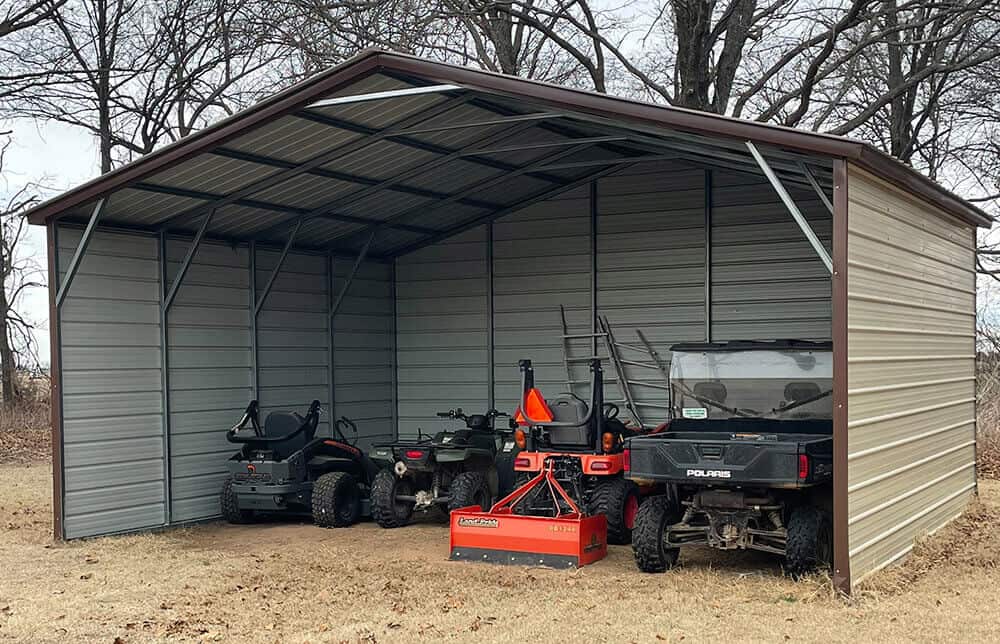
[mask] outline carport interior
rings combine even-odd
[[[831,337],[831,280],[826,261],[831,250],[831,160],[786,149],[602,118],[520,98],[378,71],[302,106],[66,212],[50,228],[50,260],[57,269],[53,367],[61,376],[61,534],[70,538],[201,520],[218,514],[217,494],[231,449],[223,435],[254,396],[268,409],[305,409],[312,399],[322,400],[332,418],[347,416],[358,424],[362,445],[438,426],[434,412],[451,408],[513,410],[518,388],[517,359],[531,358],[542,391],[566,391],[561,306],[571,335],[592,333],[604,315],[621,341],[636,341],[638,328],[667,360],[671,344],[678,341]],[[575,339],[569,349],[576,357],[593,353],[590,339]],[[639,402],[660,403],[663,390],[639,387]],[[582,365],[570,379],[586,380]],[[621,396],[611,381],[608,398]]]

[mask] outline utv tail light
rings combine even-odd
[[[808,455],[804,454],[800,454],[798,458],[798,478],[801,480],[808,478],[809,472],[809,459]]]
[[[424,457],[424,451],[420,450],[407,450],[405,453],[406,458],[411,459],[420,459]]]
[[[631,468],[630,455],[630,449],[627,448],[623,450],[623,468],[625,472],[629,472]]]
[[[530,467],[531,463],[531,459],[524,457],[517,457],[514,462],[514,468],[526,468]]]

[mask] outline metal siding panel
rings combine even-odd
[[[434,412],[460,407],[469,412],[482,413],[488,406],[488,346],[487,298],[489,294],[486,229],[482,226],[398,259],[396,265],[396,314],[398,426],[400,436],[416,435],[418,428],[425,433],[433,433],[441,423]]]
[[[394,411],[394,328],[393,269],[391,265],[367,261],[361,264],[354,279],[344,297],[332,324],[334,375],[334,408],[331,418],[346,416],[358,424],[359,446],[366,449],[374,442],[392,439],[395,434]],[[333,259],[333,300],[339,296],[354,263],[352,259]]]
[[[975,285],[973,231],[969,225],[957,223],[897,188],[851,166],[849,173],[848,264],[848,444],[849,541],[853,584],[906,555],[917,538],[934,531],[962,511],[975,486]]]
[[[606,315],[618,342],[640,343],[635,329],[641,329],[665,362],[670,360],[669,346],[677,342],[704,339],[704,291],[705,257],[704,206],[704,172],[687,169],[664,169],[651,174],[640,166],[600,180],[598,184],[597,261],[597,300],[599,314]],[[634,385],[632,391],[635,401],[666,405],[666,392],[657,388]],[[664,378],[654,371],[625,365],[628,379],[665,385]],[[608,384],[606,395],[610,399],[623,398],[616,384]],[[648,409],[639,408],[647,423],[662,419]],[[610,364],[605,360],[606,380],[610,382],[615,376]],[[643,359],[641,355],[628,352],[621,357],[628,359]],[[604,347],[599,345],[599,354],[605,355]]]
[[[518,404],[520,379],[517,363],[522,358],[531,359],[535,368],[536,384],[543,392],[561,392],[567,389],[562,347],[562,331],[559,310],[560,305],[565,306],[571,333],[591,333],[590,204],[585,191],[583,200],[575,190],[572,195],[540,202],[494,222],[493,272],[494,276],[494,380],[496,408],[512,413]],[[574,355],[589,355],[589,342],[574,342]]]
[[[237,421],[252,396],[250,366],[249,255],[247,247],[202,243],[195,254],[168,315],[168,354],[170,399],[171,519],[176,523],[213,517],[219,515],[218,492],[226,474],[225,461],[234,450],[224,439],[225,430]],[[169,239],[166,250],[168,280],[174,280],[191,243]]]
[[[712,171],[712,241],[711,245],[712,341],[794,338],[803,339],[829,339],[831,335],[831,286],[830,275],[768,182],[762,177],[729,171]],[[832,217],[813,192],[788,186],[790,194],[828,251],[832,243]]]
[[[63,380],[64,442],[68,447],[63,465],[65,486],[65,532],[68,539],[161,526],[165,519],[162,407],[158,326],[158,251],[154,238],[97,231],[67,297],[60,318]],[[80,230],[60,227],[58,237],[60,258],[71,258],[81,236]]]

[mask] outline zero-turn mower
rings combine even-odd
[[[261,426],[258,401],[254,400],[248,405],[240,422],[227,431],[227,441],[241,445],[239,450],[227,462],[230,473],[221,490],[220,502],[223,518],[232,523],[248,523],[261,514],[311,515],[316,525],[323,527],[344,527],[356,523],[360,517],[369,515],[368,491],[378,467],[345,436],[344,430],[351,429],[356,439],[357,427],[344,416],[334,423],[335,437],[315,437],[322,405],[314,400],[304,417],[294,412],[271,412]]]

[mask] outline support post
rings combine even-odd
[[[328,381],[329,417],[331,436],[334,429],[333,425],[336,421],[335,398],[335,370],[334,355],[335,351],[334,328],[334,319],[331,313],[327,319],[328,371]],[[328,312],[332,312],[333,296],[335,284],[335,261],[333,255],[328,255],[326,265],[327,276],[326,299]]]
[[[712,240],[713,178],[712,171],[705,169],[704,174],[704,212],[705,246],[704,263],[705,261],[704,286],[705,314],[705,334],[706,342],[712,342]]]
[[[834,207],[827,195],[812,172],[804,162],[799,162],[798,165],[811,186],[831,215],[834,213]]]
[[[64,526],[64,498],[65,494],[64,475],[63,402],[61,326],[60,309],[56,302],[56,294],[59,283],[58,229],[54,220],[47,224],[48,275],[50,348],[50,406],[53,495],[53,536],[56,541],[61,540],[65,537]]]
[[[487,279],[487,366],[488,388],[488,409],[494,409],[496,404],[495,387],[495,358],[494,354],[495,350],[494,291],[494,270],[493,265],[494,257],[493,252],[494,238],[493,221],[486,223],[486,232],[487,236],[486,245]]]
[[[300,217],[292,229],[279,257],[278,261],[271,273],[262,293],[255,303],[254,310],[255,319],[259,313],[265,302],[288,254],[297,236],[302,224],[302,218]]]
[[[249,244],[249,256],[248,260],[249,270],[249,288],[248,309],[250,325],[250,339],[251,343],[250,354],[252,400],[259,400],[258,381],[258,346],[256,296],[256,242],[252,240]]]
[[[339,293],[330,311],[330,320],[334,318],[361,265],[365,259],[372,244],[376,236],[378,230],[373,230],[368,239],[362,248],[349,273],[344,284],[341,288]]]
[[[806,219],[799,210],[795,203],[765,159],[751,141],[746,141],[746,145],[761,169],[804,234],[831,275],[833,271],[833,265],[831,257],[814,232]]]
[[[106,204],[107,198],[100,198],[96,204],[90,218],[68,267],[65,275],[56,294],[56,306],[61,308],[78,270],[83,257],[96,229]]]
[[[590,224],[589,228],[590,246],[589,250],[590,258],[590,269],[589,284],[590,288],[591,338],[591,356],[597,356],[598,346],[597,330],[598,302],[597,281],[598,277],[597,268],[597,238],[598,216],[598,180],[592,179],[589,185]]]
[[[162,446],[164,462],[164,525],[168,525],[172,522],[171,491],[170,445],[170,401],[168,312],[173,298],[200,240],[200,235],[195,238],[182,266],[168,291],[167,282],[168,277],[167,260],[167,237],[165,232],[161,231],[158,236],[159,240],[159,276],[160,284],[159,293],[160,297],[159,324],[162,398],[161,407],[162,418],[161,425],[163,435]],[[198,233],[203,234],[205,225]],[[211,212],[206,217],[206,221],[210,218]]]

